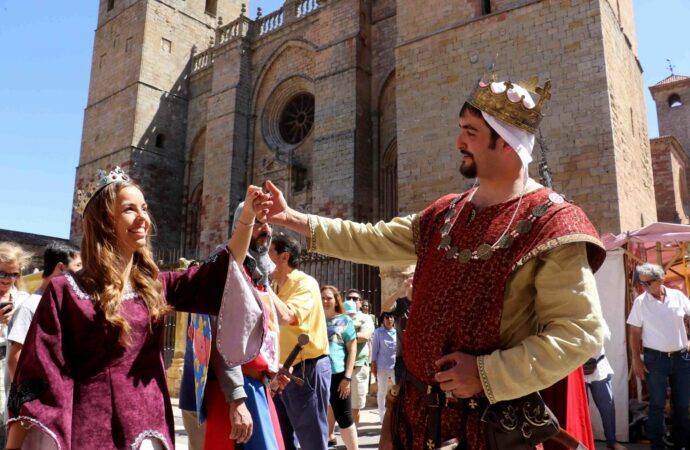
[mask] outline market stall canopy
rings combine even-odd
[[[627,242],[644,243],[646,248],[654,247],[657,242],[664,243],[677,243],[690,241],[690,225],[657,222],[647,226],[631,231],[621,233],[617,235],[609,234],[602,236],[602,240],[606,249],[609,250],[624,246]]]

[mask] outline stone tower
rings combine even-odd
[[[121,165],[143,187],[158,229],[155,245],[158,250],[179,249],[181,235],[182,200],[185,180],[185,140],[188,103],[188,77],[190,69],[190,55],[196,48],[207,47],[222,16],[235,18],[241,10],[240,0],[100,0],[98,22],[95,34],[88,102],[85,112],[80,157],[76,175],[76,189],[91,181],[97,169]],[[71,228],[71,240],[79,242],[81,235],[80,218],[74,213]]]
[[[650,87],[650,91],[656,104],[657,115],[660,137],[651,139],[651,148],[654,165],[654,174],[655,192],[657,204],[657,213],[659,221],[690,224],[690,198],[687,181],[690,176],[690,164],[688,154],[690,150],[690,77],[673,74]]]
[[[684,148],[686,152],[690,152],[690,77],[673,74],[649,88],[656,105],[657,115],[659,127],[659,136],[675,136],[676,138]]]
[[[551,79],[552,97],[540,126],[549,148],[548,163],[553,172],[554,187],[583,207],[601,233],[633,229],[656,220],[651,162],[644,106],[642,72],[637,56],[632,0],[601,0],[584,2],[523,0],[463,0],[455,2],[428,0],[423,5],[413,0],[397,0],[396,88],[398,160],[398,186],[413,186],[417,189],[399,189],[399,210],[417,211],[441,193],[462,188],[457,172],[457,156],[453,151],[458,111],[479,77],[486,75],[487,65],[494,63],[498,78],[516,81],[538,75],[541,81]],[[536,164],[532,164],[532,175],[537,178]]]

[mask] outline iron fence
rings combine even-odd
[[[371,307],[371,313],[378,315],[380,310],[381,296],[381,282],[378,267],[361,264],[357,264],[332,257],[325,256],[313,253],[303,253],[301,259],[301,270],[315,278],[321,285],[329,284],[335,286],[343,293],[353,288],[361,292],[362,298],[369,300]]]

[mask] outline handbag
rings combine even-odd
[[[530,450],[537,445],[557,435],[561,429],[557,419],[551,410],[547,407],[539,393],[535,392],[526,396],[515,399],[499,402],[489,405],[483,414],[481,420],[487,425],[488,450]]]

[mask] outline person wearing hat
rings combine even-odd
[[[456,437],[466,449],[481,450],[488,448],[490,430],[481,417],[488,404],[521,398],[551,387],[543,396],[566,430],[590,449],[594,447],[581,365],[603,344],[601,313],[593,272],[601,266],[606,254],[596,230],[582,210],[555,192],[528,177],[528,166],[544,104],[550,96],[550,82],[539,88],[532,79],[529,83],[479,82],[460,110],[456,145],[461,161],[460,172],[465,178],[477,178],[475,186],[465,192],[443,195],[418,213],[374,224],[362,224],[301,213],[289,207],[281,191],[270,181],[265,184],[269,192],[255,204],[257,216],[306,235],[308,250],[358,263],[416,265],[411,307],[403,349],[405,370],[398,394],[395,421],[384,421],[381,448],[412,449],[433,449]],[[536,103],[527,88],[539,96]],[[392,415],[391,401],[386,416]]]

